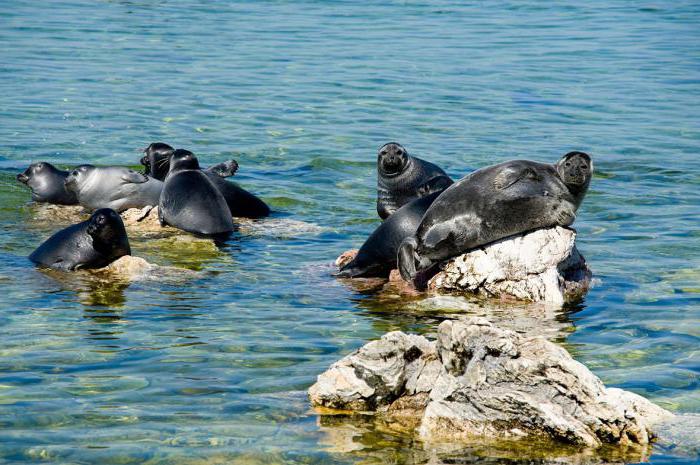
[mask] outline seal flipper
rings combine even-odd
[[[231,159],[227,161],[211,166],[203,171],[209,172],[223,178],[234,176],[240,166],[236,160]]]
[[[455,182],[452,179],[445,175],[446,176],[438,176],[431,179],[427,182],[418,188],[418,193],[420,197],[426,196],[432,193],[443,191]]]
[[[387,277],[388,273],[377,263],[371,263],[365,266],[358,262],[356,258],[342,267],[334,276],[342,278],[381,277]]]
[[[502,170],[494,179],[493,184],[496,189],[502,190],[510,187],[520,181],[526,179],[535,180],[539,180],[539,175],[530,167],[521,168],[509,167]]]
[[[139,184],[147,182],[150,178],[148,176],[142,173],[137,172],[133,170],[129,169],[120,177],[124,182],[133,183]]]
[[[403,241],[399,247],[397,255],[398,268],[401,275],[404,280],[412,283],[417,272],[416,270],[415,249],[417,245],[417,240],[413,237],[409,237]]]

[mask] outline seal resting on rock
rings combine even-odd
[[[523,160],[510,161],[478,170],[463,178],[441,193],[426,212],[414,236],[406,239],[398,249],[398,268],[404,280],[413,281],[417,273],[428,269],[439,262],[480,246],[517,234],[541,228],[571,225],[575,219],[575,213],[586,193],[592,176],[592,164],[589,155],[582,152],[569,152],[555,165]]]
[[[70,270],[100,268],[105,267],[120,257],[131,254],[130,246],[125,228],[121,218],[118,213],[111,209],[106,208],[95,211],[89,220],[70,226],[54,234],[37,248],[28,258],[33,262],[43,266],[66,271]]]
[[[405,148],[398,143],[392,142],[384,145],[378,150],[377,171],[377,211],[381,219],[385,219],[401,207],[413,200],[437,192],[441,192],[454,183],[452,179],[439,167],[429,162],[409,155]]]
[[[405,239],[414,235],[425,213],[435,199],[439,196],[441,192],[436,192],[424,197],[418,198],[401,207],[377,227],[361,247],[352,261],[341,266],[336,276],[349,278],[368,277],[377,277],[388,278],[391,271],[397,267],[397,252],[399,247]]]
[[[238,163],[234,160],[229,160],[202,170],[216,186],[225,198],[233,217],[256,218],[267,217],[270,213],[270,209],[261,199],[237,185],[224,179],[234,175],[238,168]],[[164,180],[170,166],[170,158],[175,150],[167,144],[158,142],[149,145],[144,151],[144,156],[140,161],[145,167],[145,173]]]
[[[173,153],[175,149],[170,145],[160,142],[154,142],[144,149],[144,155],[139,162],[145,167],[145,174],[159,180],[163,181],[169,172],[170,164],[170,157]],[[229,177],[234,175],[238,168],[238,163],[234,160],[229,160],[201,170],[207,174],[211,174],[222,177]]]
[[[170,169],[160,199],[158,213],[161,225],[170,225],[191,233],[208,236],[226,236],[234,230],[234,226],[231,213],[223,196],[208,176],[200,170],[197,158],[190,151],[179,149],[172,154],[170,162]]]
[[[39,162],[30,165],[24,172],[17,175],[17,180],[30,188],[32,200],[38,202],[62,205],[76,205],[78,201],[75,193],[69,192],[66,188],[64,183],[70,172],[57,169],[55,166],[47,162]]]
[[[80,205],[90,210],[95,210],[99,208],[110,208],[119,212],[132,208],[140,208],[157,205],[163,186],[163,182],[137,172],[129,168],[116,166],[104,167],[98,167],[91,165],[81,165],[72,170],[65,180],[66,189],[76,195]]]

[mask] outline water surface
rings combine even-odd
[[[554,315],[518,313],[520,321],[544,321],[573,354],[610,385],[633,390],[678,413],[699,413],[700,319],[700,118],[700,8],[696,2],[587,2],[578,6],[535,2],[211,2],[141,1],[4,2],[0,11],[0,310],[0,460],[66,463],[423,463],[437,456],[462,464],[492,456],[494,462],[518,463],[518,454],[475,447],[456,453],[425,450],[421,444],[360,419],[321,418],[310,410],[304,391],[331,362],[391,329],[431,333],[440,320],[460,312],[509,315],[507,310],[460,301],[419,302],[352,288],[331,278],[331,262],[341,251],[358,246],[378,223],[374,209],[376,148],[391,139],[403,143],[411,153],[438,163],[456,178],[483,166],[518,157],[551,162],[573,149],[591,152],[597,173],[577,220],[579,247],[593,268],[598,283],[580,306]],[[205,164],[236,158],[241,166],[236,180],[268,201],[279,212],[273,221],[298,220],[310,227],[241,229],[221,250],[149,237],[132,237],[134,252],[154,263],[186,267],[198,273],[180,281],[108,282],[38,272],[25,257],[63,220],[38,218],[27,192],[12,177],[32,161],[45,160],[67,166],[79,163],[135,165],[142,147],[158,139],[196,152]],[[657,446],[651,463],[683,463],[683,451]]]

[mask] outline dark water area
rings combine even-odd
[[[391,329],[431,334],[440,320],[459,314],[484,314],[544,333],[563,344],[607,384],[634,391],[681,415],[700,414],[700,324],[700,6],[695,2],[588,2],[579,5],[532,2],[214,2],[138,1],[3,2],[0,6],[0,359],[0,461],[64,463],[245,463],[330,463],[397,464],[430,463],[543,463],[560,453],[562,463],[597,463],[598,457],[551,451],[527,460],[519,451],[476,446],[456,451],[433,450],[409,436],[392,432],[362,418],[320,417],[311,410],[305,391],[332,362]],[[358,247],[379,222],[374,208],[376,149],[389,140],[398,140],[413,154],[439,164],[456,178],[478,168],[517,157],[553,163],[569,150],[583,150],[593,155],[596,174],[576,222],[579,248],[592,267],[596,284],[581,305],[561,311],[503,308],[459,298],[409,299],[350,286],[331,277],[333,259],[344,250]],[[68,276],[36,270],[25,257],[66,219],[43,214],[13,177],[33,161],[46,160],[66,167],[80,163],[137,165],[142,147],[159,140],[194,151],[205,165],[234,157],[241,164],[235,180],[267,201],[276,211],[273,218],[244,226],[220,249],[198,241],[179,241],[165,235],[131,237],[134,253],[150,262],[193,270],[175,279],[105,282],[86,275]],[[688,463],[694,459],[680,448],[658,445],[647,459],[656,464]],[[640,457],[611,454],[605,461],[640,461]]]

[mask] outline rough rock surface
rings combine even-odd
[[[570,229],[557,227],[537,230],[530,233],[502,240],[479,249],[474,250],[450,260],[442,266],[442,270],[429,281],[428,288],[435,290],[452,290],[465,291],[489,297],[513,297],[521,300],[550,302],[559,304],[579,298],[586,293],[590,285],[591,273],[584,259],[575,246],[576,232]]]
[[[519,439],[536,437],[596,448],[605,443],[626,445],[648,443],[652,435],[650,426],[673,415],[636,394],[607,387],[583,365],[576,361],[562,348],[540,337],[527,337],[495,326],[484,318],[471,318],[466,320],[446,321],[439,325],[436,342],[432,342],[424,337],[397,332],[389,332],[379,340],[371,342],[332,365],[308,391],[313,406],[356,411],[377,411],[385,415],[417,418],[419,435],[427,441],[456,441],[483,438]]]
[[[512,299],[536,302],[546,302],[560,305],[577,299],[585,295],[591,285],[591,272],[575,245],[576,232],[568,228],[556,227],[547,229],[542,229],[496,242],[446,261],[440,267],[440,271],[429,280],[428,289],[433,292],[448,291],[465,292],[483,297]],[[339,267],[352,260],[356,251],[350,250],[337,257],[335,264]],[[390,281],[399,286],[403,282],[397,271],[393,269]]]
[[[126,227],[128,228],[149,229],[162,229],[158,219],[158,206],[148,206],[141,209],[133,208],[125,211],[121,213],[122,218]]]

